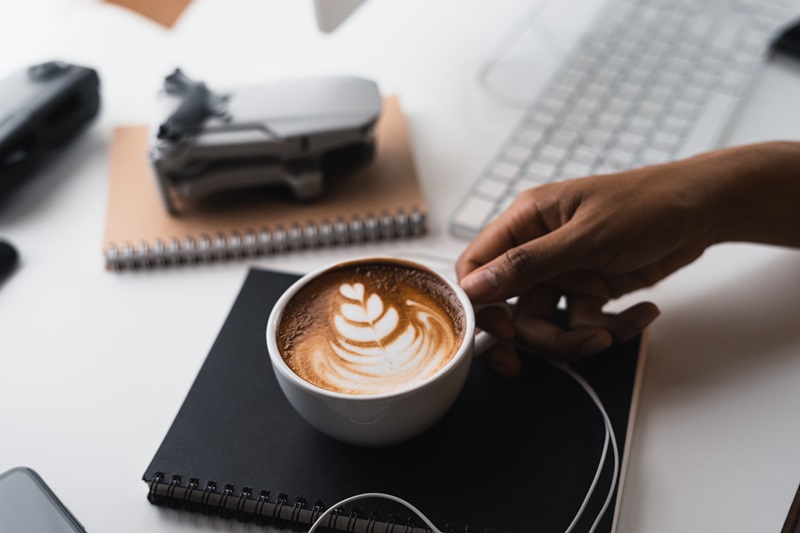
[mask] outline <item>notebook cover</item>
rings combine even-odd
[[[376,154],[371,162],[343,175],[325,176],[323,196],[312,202],[297,201],[279,187],[266,187],[217,197],[212,205],[171,217],[164,207],[148,160],[149,130],[148,126],[119,126],[114,133],[111,151],[107,213],[103,248],[108,260],[108,250],[175,239],[241,235],[247,232],[274,231],[280,227],[286,229],[294,225],[319,227],[326,222],[333,222],[340,218],[349,221],[354,217],[363,220],[388,214],[395,216],[398,212],[426,214],[426,206],[412,154],[406,121],[396,97],[386,96],[376,130]]]
[[[780,533],[800,533],[800,487],[798,487],[791,504],[783,526]]]
[[[196,477],[200,493],[209,481],[232,485],[230,501],[236,501],[244,488],[270,491],[270,502],[282,494],[290,507],[299,499],[312,503],[321,499],[328,507],[346,497],[365,492],[388,492],[409,501],[444,530],[449,526],[454,532],[491,530],[499,532],[564,531],[574,517],[590,485],[600,459],[605,433],[601,415],[585,392],[571,378],[532,353],[522,353],[525,365],[521,377],[511,380],[498,376],[479,360],[474,362],[464,391],[446,416],[425,434],[403,444],[380,448],[363,448],[340,443],[316,431],[295,413],[279,389],[266,351],[265,330],[272,304],[298,276],[252,268],[209,354],[172,425],[142,477],[149,485],[159,471],[167,482],[175,473],[182,476],[184,488],[189,477]],[[605,405],[615,429],[619,450],[623,454],[643,341],[640,337],[573,366],[590,382]],[[587,531],[606,498],[613,468],[609,460],[577,531]],[[372,500],[354,511],[386,519],[391,514],[403,524],[409,513],[388,501]],[[613,499],[597,531],[611,532],[615,505]],[[182,507],[177,495],[171,506]]]

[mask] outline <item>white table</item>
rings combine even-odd
[[[0,286],[0,471],[23,464],[35,468],[91,532],[173,532],[252,531],[255,527],[157,508],[147,503],[142,475],[185,396],[251,264],[301,272],[336,259],[368,251],[431,252],[454,259],[467,243],[449,236],[445,226],[460,196],[507,134],[521,110],[480,89],[475,77],[480,65],[529,6],[520,0],[445,2],[371,0],[331,36],[317,31],[310,0],[195,1],[171,31],[124,10],[92,0],[34,0],[0,5],[0,73],[45,60],[59,59],[96,68],[101,76],[103,105],[100,117],[70,150],[62,154],[0,211],[0,236],[16,244],[22,257],[20,268]],[[317,250],[244,262],[123,274],[105,271],[100,250],[105,219],[109,134],[119,124],[147,123],[157,117],[155,97],[164,76],[178,65],[196,79],[227,86],[293,76],[349,73],[376,79],[385,94],[397,94],[408,117],[416,161],[429,207],[430,234],[421,239],[357,249]],[[625,299],[617,305],[647,297],[657,302],[664,314],[654,323],[622,502],[618,532],[779,531],[800,478],[800,252],[743,244],[711,248],[700,260],[655,287]],[[800,137],[800,67],[788,61],[774,61],[765,71],[729,142],[733,144],[769,139]],[[534,57],[542,71],[550,67],[570,33],[568,27]]]

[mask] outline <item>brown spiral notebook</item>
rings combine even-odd
[[[219,333],[167,434],[153,436],[154,455],[143,475],[149,502],[169,508],[229,518],[291,531],[306,531],[320,512],[344,498],[366,492],[383,492],[405,499],[429,517],[444,533],[564,532],[581,505],[601,460],[605,433],[601,415],[585,391],[566,374],[537,355],[520,348],[524,371],[517,380],[504,379],[477,360],[472,366],[465,389],[445,417],[430,430],[408,442],[388,447],[364,448],[336,442],[311,427],[291,407],[277,384],[266,348],[265,329],[272,306],[298,275],[251,267]],[[607,456],[596,488],[574,530],[578,533],[589,531],[612,487],[613,498],[597,524],[596,533],[611,533],[615,530],[617,496],[622,486],[647,344],[644,334],[572,367],[589,382],[606,406],[621,455],[621,478],[612,486],[613,461]],[[420,518],[392,501],[368,500],[339,508],[323,522],[320,532],[397,533],[424,533]]]
[[[327,176],[322,197],[310,203],[293,200],[286,192],[274,187],[245,191],[216,198],[213,205],[178,216],[171,216],[164,208],[147,157],[149,130],[147,126],[126,126],[115,129],[111,155],[107,214],[103,248],[106,269],[126,270],[197,263],[287,252],[301,248],[348,245],[374,241],[418,236],[426,231],[426,207],[411,151],[407,126],[397,97],[386,97],[376,131],[376,152],[372,161],[345,174]]]
[[[167,28],[172,28],[191,2],[190,0],[104,0],[108,3],[115,4],[133,11]]]

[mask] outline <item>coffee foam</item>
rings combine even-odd
[[[388,262],[347,266],[327,272],[300,289],[285,307],[277,329],[278,346],[283,358],[296,374],[313,384],[328,390],[352,394],[377,394],[404,389],[426,380],[448,363],[458,350],[464,335],[465,320],[454,291],[445,283],[430,273],[411,267]]]

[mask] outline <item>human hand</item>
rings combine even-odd
[[[652,302],[641,302],[615,314],[604,313],[602,308],[613,299],[654,284],[699,257],[715,240],[720,184],[733,171],[731,159],[720,153],[614,174],[588,177],[544,185],[520,193],[513,204],[473,240],[457,260],[456,271],[461,285],[474,304],[485,304],[518,297],[513,318],[490,306],[478,312],[478,325],[500,340],[488,358],[490,363],[500,374],[515,376],[521,365],[511,342],[516,339],[543,353],[567,360],[589,355],[636,336],[660,314]],[[567,327],[555,324],[556,309],[563,296],[567,307]]]

